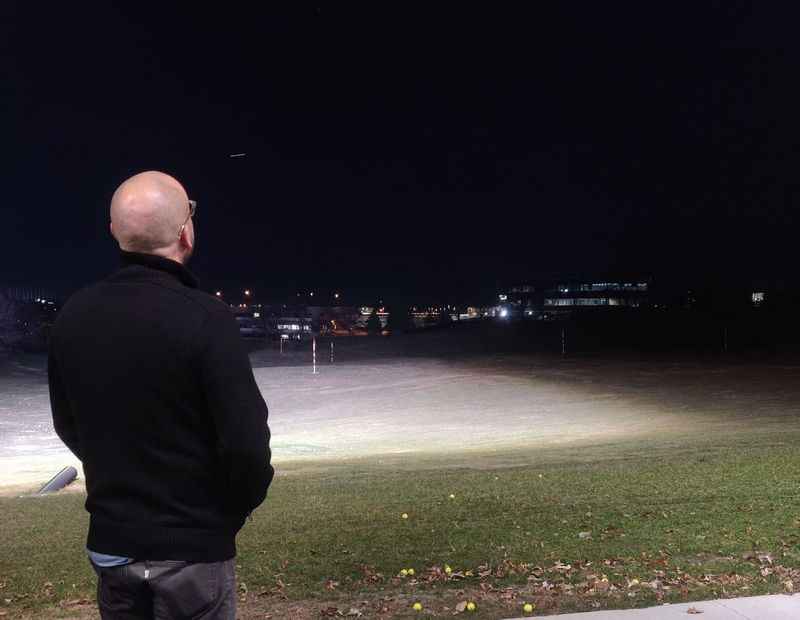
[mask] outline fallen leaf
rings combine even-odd
[[[703,611],[698,609],[694,607],[689,607],[686,613],[689,614],[700,614],[704,613]]]
[[[63,607],[68,607],[87,604],[89,604],[92,602],[86,598],[81,598],[79,599],[63,600],[58,604]]]

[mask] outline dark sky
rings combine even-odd
[[[207,289],[250,286],[266,297],[303,289],[469,295],[524,280],[553,275],[643,274],[667,280],[793,278],[800,141],[799,56],[783,50],[798,16],[764,12],[764,3],[529,3],[548,7],[513,11],[498,3],[481,3],[482,10],[465,8],[465,3],[295,3],[253,10],[235,2],[173,8],[140,2],[70,3],[3,3],[0,42],[3,188],[0,282],[40,284],[67,291],[110,273],[117,265],[116,248],[108,233],[108,202],[115,187],[130,174],[155,168],[178,176],[197,203],[197,254],[191,266]]]

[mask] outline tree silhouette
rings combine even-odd
[[[388,325],[392,333],[396,334],[410,331],[414,329],[414,325],[412,316],[408,307],[398,305],[391,308],[390,309]]]
[[[368,334],[373,335],[381,335],[382,326],[381,321],[379,317],[375,308],[373,308],[372,312],[369,317],[366,324]]]

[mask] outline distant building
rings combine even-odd
[[[544,292],[543,309],[573,307],[641,307],[647,305],[649,286],[648,282],[622,282],[562,283]]]
[[[305,306],[272,305],[254,304],[240,304],[232,306],[240,333],[243,337],[301,340],[309,338],[314,334],[312,319],[309,315]]]
[[[305,340],[311,338],[314,334],[312,319],[309,317],[293,316],[282,316],[274,320],[274,332],[281,338],[296,340]]]
[[[366,330],[367,326],[367,322],[374,309],[381,323],[381,330],[386,329],[388,323],[389,313],[385,307],[375,307],[363,306],[359,308],[359,319],[356,324],[357,328]]]
[[[307,311],[312,319],[314,331],[322,335],[337,336],[345,336],[354,335],[354,328],[359,323],[361,315],[358,307],[335,305],[333,306],[308,306]]]
[[[440,324],[442,320],[442,316],[446,314],[450,314],[448,306],[423,306],[419,305],[410,307],[410,314],[413,326],[418,329],[422,329],[434,326]],[[452,321],[452,315],[450,317]]]
[[[347,306],[311,306],[303,304],[240,304],[232,306],[242,337],[268,337],[274,339],[306,340],[318,335],[335,336],[366,335],[366,320],[373,309]],[[389,314],[380,308],[378,314],[384,326]]]
[[[262,338],[266,337],[267,333],[265,322],[260,318],[260,313],[256,312],[251,316],[241,314],[237,314],[235,317],[239,328],[239,332],[242,337],[249,338]]]
[[[519,318],[546,319],[564,315],[576,310],[615,307],[640,308],[648,305],[649,282],[641,280],[625,281],[567,281],[517,285],[498,295],[498,302],[496,306],[486,309],[485,316],[508,319]]]

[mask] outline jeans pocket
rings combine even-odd
[[[138,590],[129,578],[129,566],[125,565],[113,567],[100,567],[92,564],[98,577],[97,594],[98,604],[101,610],[111,614],[129,611],[137,606]]]
[[[220,564],[216,562],[209,563],[186,563],[182,566],[178,566],[164,574],[152,585],[158,592],[159,597],[168,609],[171,617],[190,618],[200,617],[214,607],[220,597],[223,588]]]

